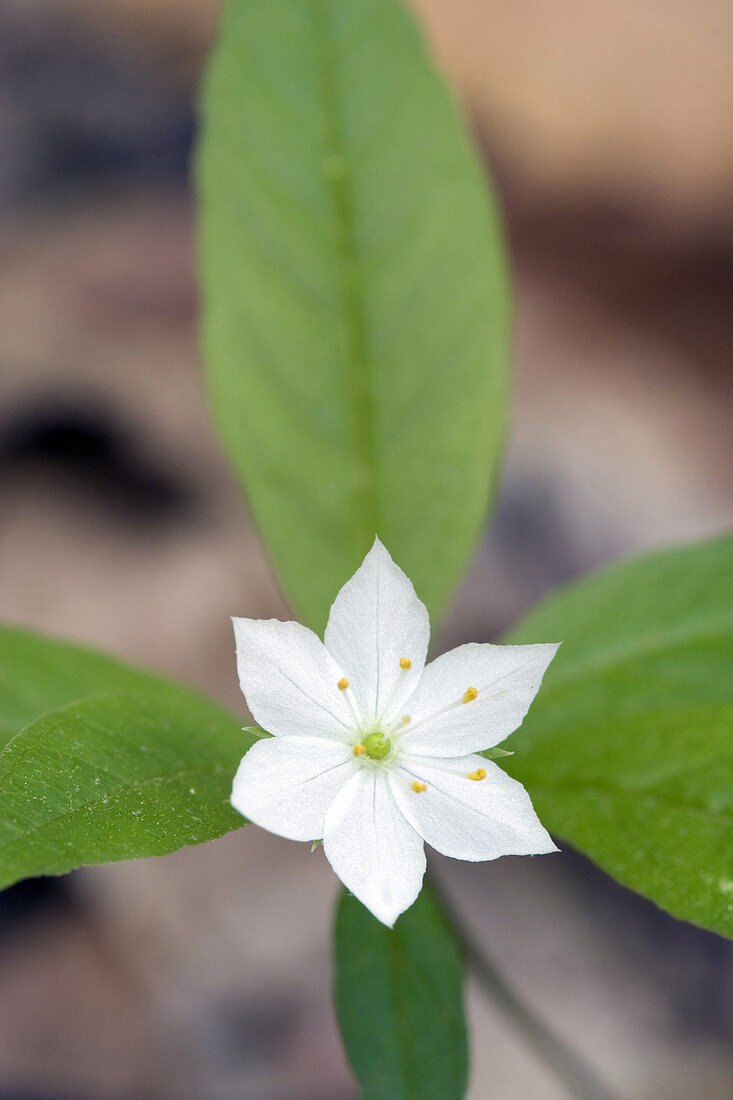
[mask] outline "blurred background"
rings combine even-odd
[[[228,615],[286,615],[254,531],[206,417],[197,351],[192,202],[188,174],[197,84],[219,5],[210,0],[0,0],[0,617],[92,643],[187,680],[240,709]],[[733,66],[733,8],[728,0],[415,0],[440,61],[464,100],[504,202],[517,284],[515,419],[497,514],[443,629],[439,647],[493,638],[549,588],[622,555],[730,529],[733,519]],[[0,1100],[349,1100],[356,1096],[332,1018],[327,927],[337,884],[320,854],[252,829],[174,856],[22,884],[0,896]],[[666,1100],[733,1096],[733,950],[726,941],[674,921],[609,881],[584,860],[567,851],[555,859],[438,867],[474,928],[526,999],[626,1097]],[[470,990],[474,1100],[560,1100],[565,1094],[500,1017]]]

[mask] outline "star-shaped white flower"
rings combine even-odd
[[[428,614],[410,582],[377,539],[360,568],[339,592],[331,608],[323,644],[314,633],[296,622],[234,618],[240,684],[255,720],[273,736],[257,741],[242,760],[233,783],[232,805],[249,820],[278,835],[303,842],[323,838],[325,854],[342,883],[381,921],[389,927],[418,897],[425,869],[424,841],[442,854],[471,861],[490,860],[506,854],[538,854],[556,850],[521,784],[476,752],[494,747],[520,725],[558,646],[553,644],[514,646],[465,644],[425,665],[429,638]]]

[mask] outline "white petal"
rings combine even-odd
[[[416,594],[412,583],[393,561],[379,539],[375,542],[358,570],[341,589],[332,605],[325,633],[326,647],[349,679],[358,704],[366,720],[399,715],[405,702],[416,687],[425,663],[430,631],[427,610]],[[406,658],[412,663],[409,671],[400,668],[400,660]]]
[[[555,644],[510,646],[470,643],[459,647],[439,657],[427,666],[408,705],[414,725],[406,730],[400,740],[401,750],[439,756],[457,756],[496,746],[520,725],[541,683],[543,675],[559,647]],[[479,692],[473,701],[463,704],[461,700],[469,687]]]
[[[231,802],[234,808],[254,823],[278,835],[295,840],[313,840],[323,837],[326,812],[339,790],[359,766],[350,747],[341,743],[315,737],[264,738],[256,742],[244,757],[234,778]]]
[[[390,784],[396,801],[405,816],[428,844],[444,855],[469,861],[489,860],[508,854],[522,855],[546,853],[558,850],[540,822],[524,787],[494,764],[479,756],[473,755],[461,758],[433,760],[425,757],[405,758],[390,774]],[[468,775],[482,768],[486,774],[483,780],[472,780]],[[417,793],[411,786],[416,781],[425,784],[425,789]]]
[[[233,621],[237,651],[237,663],[241,688],[256,722],[272,735],[310,735],[344,739],[349,738],[356,725],[338,683],[343,674],[318,637],[301,624],[276,620],[257,620],[236,617]]]
[[[422,840],[397,807],[389,787],[386,772],[381,768],[364,766],[352,777],[335,798],[327,814],[324,832],[324,851],[335,872],[347,888],[384,924],[391,927],[399,915],[413,903],[419,894],[426,864]]]

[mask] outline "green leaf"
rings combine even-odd
[[[465,566],[485,515],[503,434],[506,376],[508,295],[497,215],[456,105],[433,68],[406,8],[394,0],[233,0],[209,72],[203,108],[203,137],[198,159],[203,273],[203,340],[216,423],[247,493],[287,596],[313,628],[322,628],[336,589],[352,573],[378,533],[436,617]]]
[[[374,918],[353,896],[343,894],[337,910],[334,938],[336,964],[335,993],[338,1017],[347,1053],[366,1100],[458,1100],[465,1094],[468,1060],[462,993],[462,963],[458,946],[432,893],[425,885],[419,897],[390,930]]]
[[[129,667],[111,657],[85,647],[50,638],[16,627],[0,626],[0,748],[24,727],[45,712],[61,707],[84,696],[117,689],[147,689],[161,682],[151,674]]]
[[[0,887],[31,875],[63,873],[84,864],[166,854],[186,845],[210,840],[242,825],[244,820],[229,805],[232,777],[241,758],[254,739],[242,732],[236,719],[212,703],[183,688],[159,684],[149,691],[116,691],[86,698],[40,717],[11,740],[0,754]]]
[[[527,786],[544,825],[582,850],[624,884],[644,894],[675,915],[733,937],[733,540],[728,538],[702,545],[668,551],[618,566],[562,591],[528,616],[509,640],[517,643],[560,640],[564,643],[548,672],[540,696],[510,743],[516,755],[503,767]]]

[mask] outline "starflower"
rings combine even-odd
[[[381,921],[389,927],[418,897],[425,869],[424,842],[445,855],[472,861],[490,860],[505,854],[538,854],[556,850],[521,784],[477,752],[494,747],[520,725],[558,647],[553,644],[510,646],[464,644],[425,665],[429,638],[428,614],[410,582],[377,539],[360,568],[339,592],[331,608],[324,641],[296,622],[234,618],[240,684],[255,720],[273,736],[256,742],[242,760],[233,783],[232,805],[249,820],[278,835],[301,842],[323,839],[325,855],[341,881]]]

